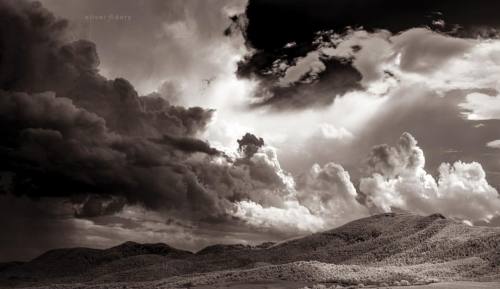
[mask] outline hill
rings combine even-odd
[[[273,259],[282,262],[305,260],[310,260],[341,264],[374,265],[411,265],[429,262],[433,263],[460,259],[470,257],[479,257],[489,261],[493,265],[499,265],[500,258],[497,253],[500,248],[500,228],[484,227],[472,227],[456,221],[448,219],[438,213],[424,217],[409,213],[386,213],[354,221],[336,229],[311,235],[306,237],[279,244],[271,248]]]
[[[161,243],[155,244],[141,244],[133,242],[127,242],[120,245],[107,249],[75,248],[51,250],[28,262],[7,266],[3,269],[0,266],[0,280],[2,279],[9,284],[11,280],[35,283],[55,279],[69,280],[76,279],[71,277],[79,277],[98,270],[102,271],[111,264],[111,271],[120,268],[118,271],[124,268],[137,268],[137,266],[152,263],[157,264],[160,259],[167,258],[173,260],[189,257],[193,253],[177,249]],[[136,261],[140,259],[144,260],[141,263]],[[119,264],[116,268],[112,264]]]
[[[500,275],[500,228],[484,227],[472,227],[437,214],[423,216],[400,212],[381,214],[354,221],[338,228],[296,239],[275,244],[267,243],[259,246],[237,245],[213,245],[195,253],[179,250],[164,244],[139,244],[130,242],[105,250],[82,248],[52,250],[26,263],[3,267],[0,271],[0,281],[8,286],[38,284],[88,282],[99,284],[109,284],[115,282],[158,282],[162,284],[179,285],[189,282],[212,284],[226,280],[240,281],[249,278],[253,280],[269,278],[290,279],[294,276],[304,276],[308,280],[336,280],[340,282],[362,280],[369,283],[374,278],[380,280],[394,280],[402,278],[418,281],[436,279],[441,280],[495,278]],[[322,275],[297,275],[297,272],[315,272],[322,268]],[[350,271],[358,273],[344,275]]]

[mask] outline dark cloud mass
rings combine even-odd
[[[497,36],[497,28],[500,24],[495,11],[500,8],[496,1],[489,0],[456,2],[450,0],[430,1],[432,0],[416,1],[376,0],[333,1],[323,0],[301,1],[267,0],[250,0],[243,18],[247,24],[244,33],[248,45],[254,49],[239,63],[238,74],[242,77],[257,78],[261,83],[261,88],[256,94],[256,106],[268,106],[279,109],[302,109],[310,107],[320,107],[333,103],[336,97],[361,88],[361,75],[348,58],[319,56],[319,61],[323,62],[312,81],[304,81],[300,79],[284,87],[280,82],[283,70],[290,70],[290,67],[299,67],[299,63],[309,58],[311,52],[316,51],[333,36],[338,38],[353,29],[362,29],[371,32],[383,29],[395,34],[417,27],[424,27],[457,37],[488,37]],[[406,68],[417,69],[415,63],[402,63]],[[353,53],[365,48],[361,46],[352,46]],[[310,71],[303,71],[303,77],[307,77]],[[317,67],[311,66],[307,69],[314,71]],[[448,47],[452,50],[461,48]]]
[[[0,142],[1,172],[13,172],[8,188],[9,193],[35,198],[52,197],[68,198],[75,206],[75,216],[90,217],[118,212],[126,204],[139,204],[151,209],[171,211],[174,216],[179,213],[185,219],[224,218],[228,199],[236,200],[247,193],[234,188],[239,186],[231,179],[236,175],[245,186],[254,186],[244,167],[252,166],[251,162],[234,168],[227,158],[215,165],[211,158],[221,154],[206,142],[197,138],[211,119],[213,110],[196,107],[188,108],[172,105],[157,95],[140,96],[126,79],[109,80],[98,73],[99,60],[93,43],[87,41],[65,42],[66,21],[58,19],[37,2],[19,1],[1,1],[0,6],[1,71],[0,76],[0,123],[3,135]],[[218,191],[217,178],[211,174],[222,174],[227,179],[225,187]],[[192,156],[199,152],[202,156]]]
[[[434,20],[443,19],[451,31],[454,27],[465,34],[470,31],[484,27],[491,27],[496,28],[500,23],[496,12],[500,7],[499,1],[489,0],[469,1],[437,0],[408,1],[388,0],[342,0],[338,1],[320,0],[303,1],[297,0],[250,0],[246,12],[248,23],[246,33],[249,43],[257,49],[270,50],[281,48],[286,44],[292,42],[310,42],[317,31],[333,30],[340,33],[348,27],[362,27],[369,30],[384,29],[397,33],[415,27],[431,26]]]
[[[189,137],[177,137],[168,135],[164,135],[160,140],[157,140],[158,143],[167,145],[179,150],[190,153],[199,152],[205,153],[209,155],[216,155],[220,153],[219,151],[213,148],[206,142],[195,138]]]
[[[140,97],[132,86],[126,79],[108,80],[98,73],[99,60],[94,43],[83,40],[68,43],[64,41],[67,24],[65,20],[58,19],[37,2],[27,2],[3,1],[0,12],[3,24],[0,29],[2,44],[0,83],[2,89],[10,91],[21,91],[32,93],[47,91],[54,91],[58,97],[68,97],[78,106],[95,113],[104,119],[110,129],[129,134],[154,136],[158,137],[165,133],[192,135],[204,128],[211,116],[212,111],[199,108],[186,108],[172,106],[162,99],[154,96]]]

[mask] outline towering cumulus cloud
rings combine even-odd
[[[488,221],[500,213],[500,200],[497,190],[488,184],[482,166],[477,162],[467,163],[458,161],[453,164],[443,163],[439,168],[439,175],[437,179],[424,170],[425,158],[423,152],[412,135],[404,133],[394,147],[386,145],[374,147],[367,162],[367,167],[372,177],[361,178],[360,191],[367,196],[368,205],[376,207],[384,211],[389,211],[395,207],[425,214],[440,212],[448,216],[473,221]]]

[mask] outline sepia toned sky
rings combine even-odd
[[[0,124],[4,135],[0,140],[0,261],[28,260],[52,248],[81,246],[102,248],[128,241],[159,242],[194,251],[215,243],[256,244],[267,241],[277,241],[328,229],[380,212],[402,209],[423,215],[438,212],[471,225],[500,226],[500,50],[498,9],[500,4],[490,0],[457,1],[329,0],[167,0],[58,0],[28,1],[0,0]]]

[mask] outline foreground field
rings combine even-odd
[[[393,289],[496,289],[500,288],[500,282],[448,282],[444,283],[435,283],[427,285],[411,286],[405,286],[387,287]],[[238,283],[218,285],[217,287],[209,286],[197,287],[193,287],[193,289],[236,289],[289,289],[302,288],[302,284],[287,282],[276,282],[262,283],[255,282],[257,283],[242,284]],[[375,286],[371,288],[386,288],[384,287],[379,287]]]
[[[391,289],[448,289],[496,289],[500,288],[500,282],[468,282],[462,281],[464,282],[453,282],[435,283],[427,285],[417,286],[394,287],[391,287]]]
[[[53,288],[64,289],[76,288],[83,289],[122,289],[127,288],[134,289],[155,288],[159,289],[176,288],[198,288],[202,289],[229,288],[245,289],[258,288],[281,289],[288,288],[319,289],[342,288],[385,288],[391,286],[395,288],[400,285],[407,285],[403,288],[411,288],[411,284],[418,288],[446,288],[448,283],[432,284],[437,282],[460,280],[466,275],[483,267],[486,263],[478,258],[470,258],[465,260],[434,264],[423,264],[411,266],[386,266],[374,267],[354,265],[341,265],[329,264],[313,261],[306,262],[302,261],[287,264],[262,266],[256,268],[235,270],[230,270],[183,275],[158,280],[142,282],[105,281],[101,279],[83,283],[49,284],[45,286],[34,285],[23,287],[45,289]],[[458,285],[465,284],[474,284],[475,287],[463,287],[466,288],[488,288],[492,284],[500,285],[500,283],[462,283],[449,283]]]
[[[313,288],[315,286],[308,283],[292,281],[255,281],[246,283],[235,282],[213,285],[186,287],[184,288],[197,289],[292,289]],[[458,282],[452,282],[434,283],[425,285],[407,286],[366,286],[363,288],[377,288],[384,289],[388,288],[393,289],[496,289],[500,288],[500,282],[478,282],[460,281]],[[148,289],[152,288],[159,289],[173,288],[171,287],[157,287],[150,283],[132,284],[114,283],[116,284],[88,285],[78,285],[78,284],[69,286],[61,285],[56,285],[40,287],[25,287],[25,289],[67,289],[71,288],[78,289]],[[332,284],[327,284],[322,287],[321,285],[316,288],[330,289],[353,288],[362,288],[357,286],[344,286]]]
[[[464,260],[433,264],[424,264],[409,266],[381,266],[373,267],[369,266],[328,264],[315,261],[306,262],[302,261],[279,265],[263,266],[256,268],[241,270],[230,270],[176,277],[165,279],[155,284],[156,286],[175,287],[188,287],[204,285],[214,285],[235,282],[246,284],[253,282],[283,280],[299,282],[324,282],[340,284],[347,286],[352,286],[360,284],[366,285],[394,284],[424,284],[435,283],[439,281],[447,281],[458,280],[468,275],[472,278],[478,270],[482,269],[488,264],[478,258],[469,258]]]

